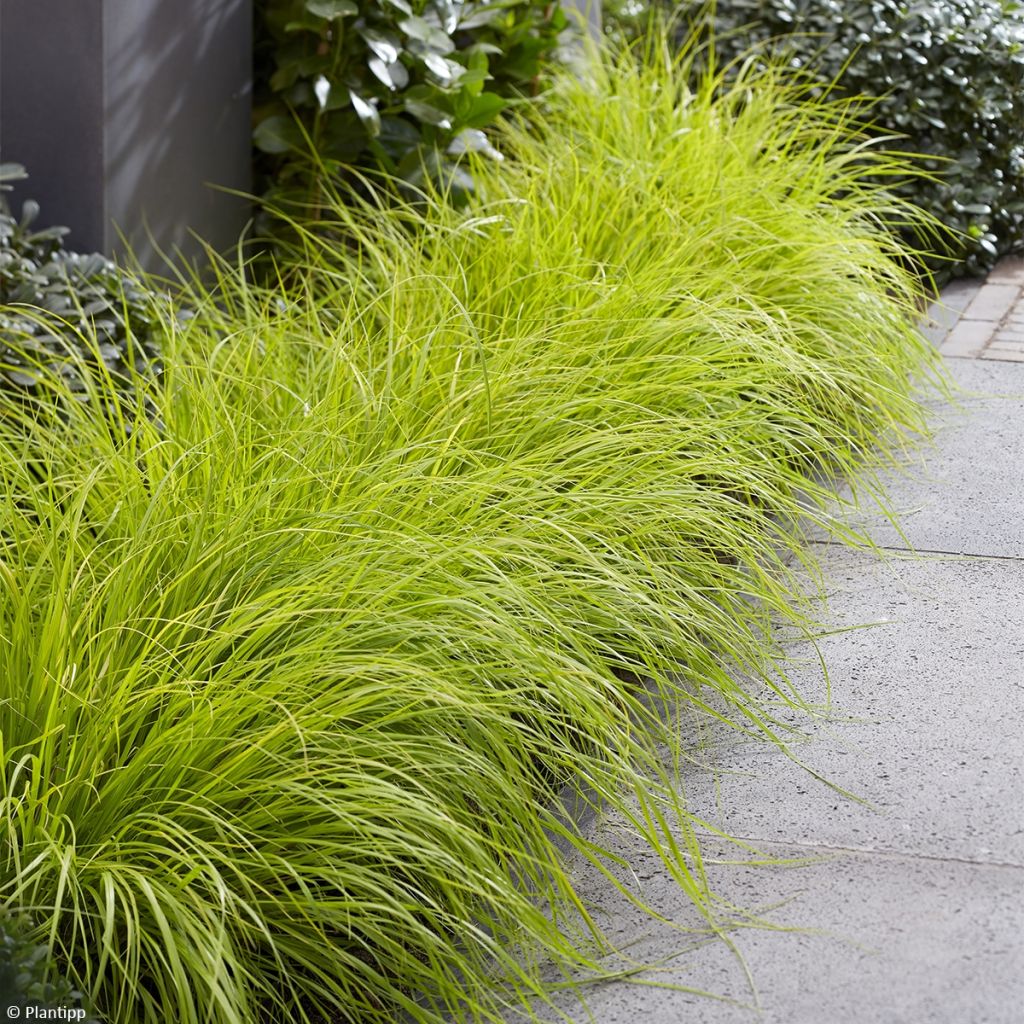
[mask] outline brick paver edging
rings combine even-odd
[[[944,289],[939,299],[929,308],[924,330],[944,356],[955,358],[976,358],[1024,362],[1024,257],[1006,257],[982,280],[957,280]]]

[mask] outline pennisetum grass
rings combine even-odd
[[[601,935],[576,897],[560,851],[566,844],[601,865],[605,856],[559,816],[553,796],[565,784],[603,805],[648,807],[632,818],[714,927],[717,915],[686,814],[659,779],[660,702],[682,702],[776,740],[774,720],[745,679],[765,681],[792,703],[769,631],[772,620],[803,622],[786,559],[801,548],[792,524],[801,511],[828,525],[822,467],[847,475],[923,423],[908,380],[930,360],[913,326],[919,293],[883,225],[893,205],[864,175],[907,170],[863,148],[843,106],[808,99],[776,73],[687,83],[686,67],[653,48],[645,61],[606,55],[584,81],[563,79],[541,113],[506,129],[503,167],[478,166],[479,196],[461,213],[430,197],[402,206],[336,204],[300,235],[286,286],[253,284],[244,270],[222,262],[215,287],[190,289],[191,320],[164,314],[164,373],[136,383],[147,403],[114,402],[117,382],[91,373],[92,403],[74,402],[54,374],[47,399],[8,407],[0,418],[0,900],[30,912],[74,982],[111,1024],[247,1024],[254,1021],[498,1020],[502,1009],[544,998],[536,950],[569,970],[589,965]]]

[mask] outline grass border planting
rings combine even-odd
[[[624,813],[714,928],[725,919],[706,883],[692,820],[664,773],[660,744],[684,745],[657,710],[681,702],[768,742],[785,742],[759,688],[797,706],[772,626],[808,626],[790,560],[810,560],[792,523],[801,515],[831,530],[829,472],[871,487],[871,466],[925,426],[911,378],[931,373],[936,358],[915,327],[921,294],[888,225],[911,214],[877,183],[910,171],[864,143],[850,104],[817,100],[772,67],[730,80],[694,77],[687,62],[656,41],[645,55],[605,53],[586,78],[560,77],[537,112],[500,128],[504,165],[468,154],[477,190],[463,210],[435,197],[375,205],[372,187],[294,219],[295,248],[279,282],[254,283],[245,268],[221,262],[215,285],[189,288],[187,319],[152,310],[163,372],[135,379],[126,399],[102,360],[82,357],[79,376],[94,401],[76,401],[62,375],[40,364],[38,388],[0,418],[0,902],[27,914],[85,1004],[108,1024],[499,1021],[503,1012],[543,1005],[545,961],[571,972],[594,967],[604,939],[573,888],[565,848],[610,872],[608,855],[557,813],[559,790]]]

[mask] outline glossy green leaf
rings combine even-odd
[[[398,22],[398,27],[411,39],[424,44],[435,52],[442,55],[453,51],[455,47],[453,40],[441,29],[431,25],[424,19],[418,16],[414,16]]]
[[[329,101],[331,94],[331,85],[328,79],[323,75],[318,76],[313,85],[313,92],[321,110],[325,109]]]
[[[440,27],[446,34],[450,35],[459,27],[461,10],[463,6],[462,2],[456,3],[451,0],[434,0],[434,8],[440,21]]]
[[[484,132],[478,129],[464,129],[455,136],[446,151],[449,155],[458,156],[473,152],[480,153],[500,162],[504,157],[490,142]]]
[[[305,142],[303,135],[294,118],[289,115],[281,114],[266,118],[257,125],[253,137],[255,145],[264,153],[279,154],[304,148]]]
[[[369,48],[376,57],[385,64],[395,64],[403,50],[402,45],[396,34],[365,27],[360,27],[359,32]]]
[[[484,84],[491,78],[485,70],[469,70],[463,72],[458,79],[458,85],[460,89],[465,91],[472,96],[478,95],[483,91]]]
[[[470,128],[482,128],[492,123],[495,119],[507,106],[507,101],[496,94],[484,92],[474,97],[466,115],[460,119],[464,126]]]
[[[350,0],[305,0],[305,9],[310,13],[318,17],[333,20],[344,17],[357,15],[359,11],[357,4]]]
[[[456,62],[434,54],[427,54],[423,59],[424,64],[431,73],[442,85],[449,86],[459,81],[465,73],[465,68]]]
[[[408,71],[401,62],[387,63],[375,55],[368,60],[367,65],[376,78],[393,91],[404,89],[409,81]]]
[[[354,91],[350,90],[349,94],[352,105],[356,113],[370,135],[375,136],[379,135],[381,128],[380,116],[373,102],[365,99]]]
[[[419,100],[407,98],[404,102],[404,106],[407,111],[421,121],[445,129],[450,129],[452,125],[451,115],[428,103]]]

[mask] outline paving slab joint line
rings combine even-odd
[[[833,547],[843,551],[860,550],[869,554],[875,550],[924,556],[931,555],[968,560],[995,560],[1017,562],[1024,562],[1024,556],[918,548],[903,547],[890,544],[878,545],[873,548],[851,549],[850,545],[842,541],[813,539],[806,542],[808,546]]]
[[[731,838],[740,842],[749,843],[758,847],[776,847],[789,850],[796,848],[832,854],[846,854],[867,858],[883,858],[908,861],[921,861],[933,863],[947,863],[978,867],[1005,869],[1024,872],[1024,863],[1017,863],[1010,861],[978,860],[970,858],[919,853],[883,848],[874,849],[868,848],[832,845],[801,840],[770,839],[753,836],[732,836]],[[711,839],[721,839],[721,834],[695,829],[695,836]]]

